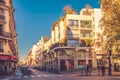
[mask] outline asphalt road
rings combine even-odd
[[[17,77],[13,76],[8,77],[0,78],[0,80],[120,80],[120,76],[109,76],[111,77],[107,76],[81,76],[77,74],[56,74],[45,72],[43,72],[35,70],[32,69],[32,74],[30,75],[25,75],[21,77]]]

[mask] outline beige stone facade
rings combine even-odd
[[[96,50],[103,50],[99,47],[101,49],[97,49],[96,44],[99,37],[97,34],[99,33],[100,28],[98,27],[100,18],[99,16],[98,19],[96,15],[101,13],[100,9],[82,9],[80,12],[80,14],[66,14],[64,15],[66,16],[62,17],[54,23],[51,30],[51,34],[50,38],[42,37],[41,37],[40,41],[35,45],[39,47],[36,51],[35,54],[37,56],[34,60],[38,63],[34,66],[40,66],[47,71],[55,71],[53,72],[64,71],[77,70],[85,68],[86,68],[87,63],[91,68],[96,68],[97,66],[97,58],[98,58],[96,54],[98,54],[100,53]],[[32,63],[31,61],[30,65]]]
[[[12,0],[0,0],[0,67],[4,65],[8,66],[7,67],[8,72],[9,70],[10,69],[16,67],[16,63],[17,63],[19,58],[18,51],[18,45],[17,38],[16,27],[14,19],[14,9],[12,5]]]
[[[91,44],[94,39],[94,19],[93,21],[94,16],[93,9],[91,9],[89,10],[90,14],[86,15],[82,13],[87,10],[83,9],[82,8],[80,15],[74,14],[67,14],[65,15],[63,20],[59,20],[55,22],[52,29],[51,34],[52,43],[50,49],[45,49],[47,50],[43,53],[44,59],[44,65],[43,65],[46,69],[48,71],[68,71],[74,68],[74,70],[77,70],[81,68],[85,68],[88,63],[91,67],[97,67],[96,56],[94,49],[94,45]]]

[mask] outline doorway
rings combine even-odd
[[[64,59],[60,60],[60,71],[66,71],[66,63]]]

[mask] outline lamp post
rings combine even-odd
[[[109,53],[108,58],[109,64],[108,71],[108,75],[111,76],[112,74],[111,66],[112,68],[111,60],[112,50],[110,50]]]

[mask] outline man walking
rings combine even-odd
[[[105,66],[103,64],[101,68],[102,72],[102,76],[105,76]]]

